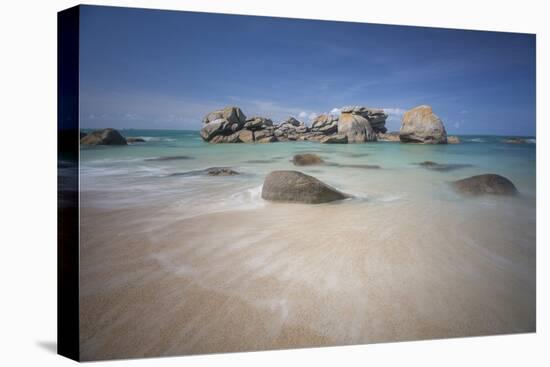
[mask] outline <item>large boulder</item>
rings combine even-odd
[[[293,164],[297,166],[302,166],[317,165],[325,163],[323,159],[319,156],[315,154],[309,153],[304,153],[302,154],[298,154],[294,155],[293,160]]]
[[[110,128],[98,130],[91,132],[80,139],[80,144],[83,145],[128,145],[126,140],[117,130]]]
[[[219,139],[213,140],[214,137],[222,135],[223,136],[228,136],[234,134],[244,126],[246,122],[246,117],[239,107],[225,107],[224,109],[208,113],[203,119],[203,125],[200,132],[201,137],[206,141],[217,142],[222,142],[228,139]]]
[[[484,174],[470,177],[453,182],[453,186],[460,192],[465,194],[472,195],[492,194],[499,195],[514,195],[518,193],[518,191],[514,184],[508,179],[502,176],[495,174]]]
[[[346,135],[349,143],[362,143],[377,140],[375,132],[367,119],[361,115],[353,112],[353,109],[351,112],[347,112],[342,111],[338,121],[338,135]]]
[[[400,129],[400,138],[401,142],[410,143],[435,144],[447,144],[447,136],[445,128],[440,118],[434,114],[431,107],[426,105],[420,105],[408,111],[403,115],[401,128]]]
[[[297,171],[273,171],[266,176],[262,190],[262,198],[266,200],[280,202],[316,204],[345,199],[348,196],[342,193],[328,185],[313,177]]]

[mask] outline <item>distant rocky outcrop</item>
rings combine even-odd
[[[503,140],[504,143],[511,144],[526,144],[527,142],[527,140],[522,138],[514,137],[512,138],[508,138]]]
[[[376,109],[359,106],[343,107],[339,116],[332,114],[322,114],[315,117],[310,126],[292,116],[275,125],[270,118],[259,116],[247,118],[240,108],[232,106],[208,113],[203,119],[203,123],[200,134],[203,140],[213,143],[263,143],[293,141],[314,141],[331,144],[360,143],[376,141],[378,136],[383,136],[387,132],[385,125],[388,115],[381,109]]]
[[[497,195],[514,195],[518,193],[518,191],[514,184],[508,178],[495,174],[484,174],[470,177],[452,182],[455,189],[463,194],[472,195],[492,194]]]
[[[403,115],[401,128],[400,129],[400,141],[407,143],[438,144],[447,144],[447,136],[445,128],[440,118],[434,114],[431,107],[426,105],[420,105],[408,111]]]
[[[266,176],[262,189],[262,198],[269,201],[297,203],[316,204],[330,202],[345,199],[349,196],[329,186],[316,178],[297,171],[273,171]]]
[[[127,141],[117,130],[110,128],[105,129],[96,130],[89,133],[80,139],[80,144],[83,145],[127,145]]]

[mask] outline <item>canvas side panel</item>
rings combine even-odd
[[[79,206],[79,179],[78,175],[79,159],[79,23],[80,7],[74,7],[58,13],[58,112],[58,255],[57,280],[58,292],[57,299],[58,303],[57,314],[57,346],[59,354],[75,360],[79,360]]]

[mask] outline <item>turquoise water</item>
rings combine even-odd
[[[377,200],[397,200],[401,197],[438,198],[449,200],[460,199],[448,186],[449,181],[483,173],[496,173],[507,177],[514,182],[524,199],[535,200],[535,189],[536,143],[534,138],[528,138],[528,144],[507,144],[502,141],[505,137],[489,136],[460,136],[462,143],[454,145],[417,145],[382,142],[363,144],[328,145],[311,142],[294,142],[263,144],[210,144],[203,142],[197,131],[123,130],[123,135],[130,137],[143,137],[148,142],[122,146],[81,147],[81,189],[106,193],[110,191],[116,193],[89,205],[111,206],[141,204],[149,200],[181,200],[184,204],[198,196],[202,199],[198,204],[204,206],[212,200],[212,206],[225,203],[230,207],[262,202],[258,195],[265,175],[274,169],[297,169],[317,177],[338,188],[359,198]],[[295,167],[290,161],[293,155],[304,151],[318,154],[326,161],[337,165],[309,167]],[[194,171],[217,166],[231,167],[242,174],[234,177],[210,177],[198,174]],[[416,164],[425,161],[434,161],[438,163],[455,165],[448,171],[431,171]],[[380,169],[353,168],[345,165],[380,165]]]

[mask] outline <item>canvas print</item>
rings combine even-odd
[[[301,348],[535,332],[536,171],[535,35],[527,34],[112,7],[82,6],[60,13],[60,255],[67,256],[60,271],[61,314],[77,360],[94,360]],[[62,201],[70,191],[70,206]]]

